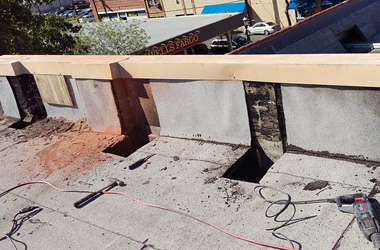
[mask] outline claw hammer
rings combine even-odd
[[[115,178],[111,178],[109,183],[104,187],[98,190],[91,193],[83,198],[75,202],[74,205],[76,208],[80,208],[83,206],[93,198],[98,195],[101,195],[103,192],[104,191],[112,188],[118,186],[125,186],[125,183]]]

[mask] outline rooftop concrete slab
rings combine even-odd
[[[116,177],[126,182],[126,187],[117,187],[112,191],[119,191],[140,199],[145,202],[168,207],[214,224],[239,235],[268,243],[291,247],[288,241],[275,238],[266,229],[279,224],[264,216],[267,203],[255,195],[254,189],[258,184],[226,179],[221,177],[228,168],[247,151],[246,147],[167,137],[160,137],[146,145],[127,158],[114,155],[109,155],[97,164],[88,166],[75,164],[48,172],[39,162],[38,153],[60,141],[55,136],[48,138],[30,138],[25,142],[19,143],[0,152],[0,157],[5,160],[0,166],[0,189],[4,190],[22,182],[33,180],[47,180],[64,189],[85,189],[96,190],[107,184],[107,177]],[[137,249],[269,249],[236,239],[195,220],[165,211],[143,206],[122,196],[104,195],[81,209],[74,208],[73,203],[86,194],[60,193],[41,183],[15,190],[0,199],[2,206],[0,213],[1,223],[0,234],[4,235],[11,225],[11,219],[15,213],[29,205],[39,205],[44,209],[25,223],[13,238],[27,245],[29,249]],[[369,193],[374,185],[370,179],[379,176],[379,170],[355,163],[302,155],[285,154],[268,172],[259,184],[272,186],[290,194],[294,200],[304,200],[326,198],[357,192]],[[336,247],[352,221],[353,215],[340,213],[335,204],[317,204],[313,205],[297,205],[296,218],[311,216],[315,217],[290,225],[278,230],[290,239],[299,242],[303,249],[349,249]],[[365,238],[360,235],[360,231],[353,224],[352,231],[347,231],[347,237],[357,237],[351,243],[350,249],[369,249]],[[0,132],[1,143],[6,135],[16,141],[23,132],[6,129]],[[150,154],[155,154],[148,162],[133,170],[128,168],[132,163]],[[304,190],[306,185],[319,180],[328,182],[326,186],[313,190]],[[10,240],[0,241],[0,249],[15,249]],[[269,198],[274,199],[280,195],[266,189]],[[67,134],[59,134],[61,139],[70,139]],[[18,247],[22,249],[22,243],[14,242]],[[91,159],[96,156],[88,156],[88,165]]]

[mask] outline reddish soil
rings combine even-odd
[[[56,170],[76,166],[79,171],[88,170],[102,162],[107,160],[110,156],[101,152],[106,148],[122,139],[120,136],[90,132],[77,133],[69,132],[70,133],[65,133],[63,137],[55,143],[49,146],[37,154],[42,165],[49,174]]]
[[[57,170],[67,168],[71,171],[84,171],[89,170],[110,158],[110,155],[101,152],[110,146],[124,139],[124,136],[107,134],[103,133],[91,132],[87,125],[84,121],[76,123],[69,122],[64,119],[52,119],[48,118],[33,124],[24,129],[23,133],[28,139],[32,139],[36,137],[44,138],[47,141],[56,141],[52,144],[46,143],[48,146],[41,151],[37,153],[40,165],[50,174]],[[58,136],[58,141],[52,140],[53,136]]]

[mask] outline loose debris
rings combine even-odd
[[[208,184],[215,183],[215,182],[218,178],[214,176],[213,177],[209,177],[205,179],[204,184]]]
[[[80,121],[75,123],[62,118],[55,119],[51,118],[47,118],[36,122],[22,129],[7,129],[0,132],[6,138],[8,134],[12,139],[6,148],[0,149],[2,151],[6,151],[10,148],[22,143],[35,144],[34,140],[38,138],[37,143],[44,147],[40,147],[36,157],[30,161],[28,167],[37,171],[44,170],[49,174],[61,169],[75,166],[78,171],[88,170],[93,167],[106,160],[111,156],[101,152],[111,145],[123,140],[124,136],[92,132],[85,121]],[[29,159],[22,159],[26,161]]]
[[[304,188],[304,190],[310,191],[314,191],[320,189],[322,189],[329,185],[329,182],[327,181],[317,180],[319,181],[314,181],[307,184]]]
[[[225,204],[229,207],[232,205],[236,205],[236,211],[239,211],[240,207],[241,207],[242,203],[248,200],[253,197],[251,197],[247,196],[244,188],[239,185],[239,182],[227,180],[223,183],[223,185],[218,187],[218,191],[222,192],[221,197],[225,200]]]

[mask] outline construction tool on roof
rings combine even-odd
[[[154,156],[156,154],[151,154],[135,162],[128,167],[130,168],[128,169],[133,170],[139,167],[144,163],[150,158]]]
[[[289,206],[294,208],[294,205],[324,203],[336,203],[341,212],[354,214],[356,217],[357,224],[367,240],[371,241],[376,249],[380,250],[380,227],[379,222],[374,212],[373,206],[367,195],[360,193],[351,194],[335,197],[337,198],[331,198],[312,200],[292,201],[290,195],[278,189],[269,186],[259,185],[254,188],[254,190],[259,197],[272,204],[268,206],[266,213],[266,217],[271,218],[276,218],[282,214]],[[279,200],[271,200],[266,198],[263,193],[263,189],[269,189],[284,194],[288,198]],[[280,229],[296,221],[300,221],[312,218],[315,216],[311,216],[297,219],[293,219],[294,214],[289,220],[277,221],[282,223],[280,226],[269,229],[274,234],[276,234],[276,230]],[[283,205],[283,208],[272,216],[267,215],[269,208],[273,205]],[[285,237],[285,240],[288,240],[293,245],[290,239]]]
[[[109,183],[104,187],[93,193],[91,193],[83,198],[74,203],[74,206],[77,208],[81,208],[86,205],[92,201],[96,199],[103,194],[103,191],[106,191],[112,189],[113,187],[120,186],[125,186],[125,183],[115,178],[111,178]]]
[[[369,241],[373,242],[375,248],[380,250],[380,242],[379,223],[376,217],[371,203],[366,195],[362,193],[357,193],[355,194],[340,196],[336,198],[336,202],[340,211],[347,213],[355,214],[357,223],[360,229],[364,235]]]

